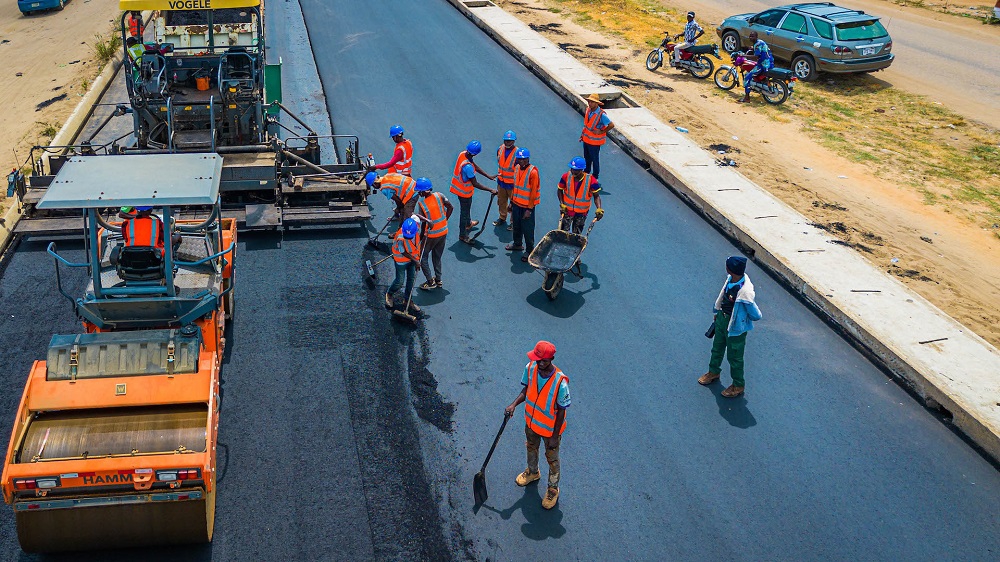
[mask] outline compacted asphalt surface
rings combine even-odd
[[[237,307],[224,370],[215,540],[211,545],[95,554],[60,559],[264,560],[785,559],[995,559],[1000,549],[1000,477],[994,467],[751,262],[749,269],[765,317],[747,339],[747,396],[732,401],[719,396],[723,386],[700,387],[695,381],[707,368],[712,304],[725,277],[724,259],[738,250],[613,144],[602,150],[605,219],[596,225],[582,260],[583,279],[570,277],[555,303],[540,291],[541,275],[502,249],[511,235],[489,225],[474,248],[457,242],[457,227],[448,237],[443,290],[415,295],[427,316],[416,330],[391,322],[381,302],[392,266],[379,266],[380,289],[368,291],[361,282],[361,262],[379,255],[364,247],[368,233],[356,228],[242,235],[237,262]],[[543,187],[537,237],[557,222],[555,184],[577,152],[581,117],[445,1],[301,0],[336,133],[357,133],[382,162],[390,156],[389,126],[399,121],[415,144],[414,176],[427,175],[445,192],[457,153],[474,137],[487,147],[476,161],[489,172],[502,131],[513,128],[540,168]],[[491,499],[474,512],[471,484],[502,419],[502,409],[516,396],[527,350],[540,338],[557,345],[556,362],[571,378],[572,401],[562,448],[562,495],[555,510],[540,509],[544,486],[515,487],[513,477],[525,467],[522,408],[509,424],[487,471]],[[31,360],[43,358],[51,334],[78,331],[69,303],[57,293],[44,240],[24,241],[0,268],[0,370],[3,449]],[[18,549],[11,510],[0,510],[0,560],[35,560]],[[376,195],[371,233],[381,227],[389,205]],[[490,196],[476,192],[473,216],[481,220]],[[82,258],[82,244],[59,243],[70,259]],[[70,289],[83,283],[80,274],[63,272]]]

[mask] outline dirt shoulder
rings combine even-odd
[[[0,157],[0,163],[6,164],[5,175],[13,166],[22,164],[28,158],[28,149],[34,144],[46,144],[66,120],[101,69],[92,49],[96,34],[107,34],[119,12],[117,0],[71,0],[62,11],[43,12],[23,17],[14,0],[0,3],[0,92],[0,146],[6,150]],[[0,195],[0,207],[5,208],[12,202],[2,199],[6,192],[5,187]],[[14,150],[19,160],[15,161]]]
[[[594,20],[571,15],[565,2],[549,0],[508,0],[502,6],[588,65],[608,81],[619,86],[665,121],[688,129],[694,142],[738,163],[740,172],[864,255],[872,263],[893,275],[994,345],[1000,346],[1000,314],[994,304],[1000,297],[1000,225],[983,227],[946,206],[928,206],[925,195],[913,186],[875,175],[872,161],[844,158],[803,132],[801,123],[756,107],[737,104],[735,95],[723,93],[709,80],[700,80],[674,70],[646,71],[644,61],[649,47],[629,43],[620,37],[589,29]],[[877,160],[897,158],[891,149],[876,150]]]

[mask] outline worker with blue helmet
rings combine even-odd
[[[452,214],[454,208],[444,194],[432,190],[431,180],[425,178],[418,178],[416,190],[421,199],[416,208],[416,214],[422,218],[427,224],[423,242],[423,251],[420,267],[425,277],[425,282],[418,287],[423,290],[429,290],[442,287],[441,277],[442,273],[442,257],[444,252],[446,237],[448,233],[448,220]],[[434,271],[429,267],[433,263]]]
[[[498,147],[497,154],[498,169],[497,176],[498,205],[499,217],[493,222],[493,226],[503,226],[506,222],[509,209],[509,203],[515,175],[515,163],[517,148],[515,144],[517,137],[513,130],[507,130],[502,137],[502,145]],[[511,231],[512,227],[508,225],[507,229]]]
[[[513,188],[511,198],[511,210],[513,241],[504,248],[512,252],[522,252],[521,261],[526,263],[535,245],[534,233],[535,229],[535,208],[540,204],[540,186],[539,173],[536,167],[530,164],[530,153],[527,148],[518,148],[516,155],[516,164]]]
[[[475,188],[497,195],[497,190],[483,186],[476,178],[477,173],[492,180],[496,180],[497,176],[486,173],[474,162],[474,157],[482,151],[482,144],[476,139],[467,144],[466,150],[459,154],[454,168],[450,192],[458,197],[460,205],[459,232],[459,240],[469,244],[473,244],[469,234],[470,230],[480,223],[471,219],[472,198]]]
[[[417,195],[417,186],[418,182],[410,177],[395,172],[391,172],[380,178],[376,172],[368,172],[365,176],[365,181],[373,193],[380,191],[384,196],[395,204],[394,215],[402,220],[410,216],[413,212],[419,199]]]
[[[559,183],[557,194],[559,199],[561,213],[560,230],[571,231],[576,234],[581,234],[592,203],[596,205],[595,218],[600,221],[604,215],[600,194],[601,186],[596,177],[585,171],[587,162],[581,157],[574,157],[569,164],[569,171],[564,174]]]
[[[390,127],[389,134],[395,144],[393,156],[389,161],[384,163],[370,166],[366,171],[373,172],[377,170],[387,170],[387,173],[398,173],[408,177],[412,176],[412,170],[413,148],[412,142],[404,137],[404,129],[401,125],[397,124]]]
[[[389,310],[395,306],[394,295],[402,286],[404,289],[403,296],[403,303],[409,302],[415,279],[416,268],[420,261],[422,241],[418,235],[420,225],[415,217],[405,219],[395,237],[391,251],[395,266],[395,277],[385,295],[385,305]],[[411,313],[419,313],[419,307],[411,303]]]

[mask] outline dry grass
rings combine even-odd
[[[931,100],[896,89],[872,75],[824,76],[812,83],[797,83],[794,96],[782,106],[753,105],[757,110],[767,112],[775,121],[799,124],[803,132],[844,157],[865,164],[874,175],[911,187],[930,205],[938,205],[978,225],[987,226],[1000,222],[1000,132],[964,119]],[[647,0],[546,0],[551,11],[570,15],[579,23],[602,32],[615,34],[636,47],[649,47],[658,45],[664,30],[681,30],[683,26],[681,15]],[[706,39],[715,31],[706,29]]]

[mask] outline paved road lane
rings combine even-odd
[[[631,160],[610,145],[603,151],[606,219],[596,227],[584,257],[586,278],[570,282],[554,305],[538,290],[542,278],[503,251],[508,232],[488,230],[475,250],[451,240],[445,262],[445,291],[419,297],[429,316],[425,323],[430,356],[427,368],[436,375],[441,393],[456,405],[454,435],[440,448],[423,447],[446,514],[464,527],[483,558],[508,559],[834,558],[989,559],[1000,549],[1000,479],[994,469],[755,266],[750,269],[766,317],[748,345],[749,385],[747,399],[728,401],[694,382],[707,364],[709,311],[723,277],[722,262],[735,249]],[[443,0],[420,2],[302,0],[336,132],[361,131],[382,160],[390,154],[389,125],[400,121],[415,144],[414,174],[430,176],[439,188],[446,186],[457,153],[473,136],[485,142],[480,164],[492,170],[489,154],[505,129],[513,127],[540,167],[544,188],[539,228],[543,233],[555,219],[554,184],[577,149],[580,117]],[[501,409],[515,395],[526,348],[544,336],[560,347],[556,362],[572,377],[573,400],[564,447],[563,497],[557,510],[541,512],[538,488],[516,489],[510,480],[524,465],[520,424],[511,424],[488,471],[492,499],[478,514],[471,514],[471,481],[499,423]],[[477,191],[474,218],[481,218],[488,199]]]

